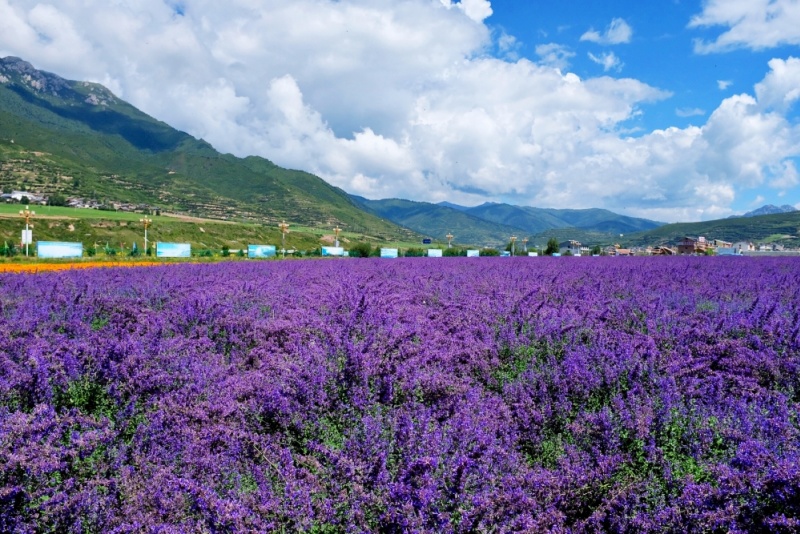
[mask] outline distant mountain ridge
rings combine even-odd
[[[473,207],[467,207],[445,202],[435,204],[397,199],[369,200],[359,197],[353,197],[369,210],[377,215],[407,227],[419,233],[441,239],[449,232],[456,236],[457,242],[496,246],[506,244],[514,234],[519,238],[538,236],[553,229],[574,229],[575,239],[592,233],[594,238],[609,240],[621,234],[645,231],[657,228],[664,223],[620,215],[604,209],[562,209],[540,208],[489,202]]]
[[[775,205],[768,204],[749,212],[739,215],[730,216],[729,218],[744,217],[752,217],[764,215],[770,215],[786,213],[790,213],[798,210],[794,207],[790,205],[775,206]]]

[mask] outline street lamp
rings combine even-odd
[[[147,233],[148,227],[152,224],[152,220],[145,215],[140,221],[144,227],[144,246],[145,254],[147,254],[148,248],[148,240]]]
[[[285,235],[288,231],[289,225],[283,221],[279,224],[279,226],[282,236],[282,253],[284,260],[285,258],[286,251],[285,244]]]
[[[335,238],[335,247],[339,248],[339,241],[338,237],[340,232],[341,232],[341,230],[338,226],[334,228]]]
[[[528,239],[526,236],[522,241],[524,246],[524,251],[526,255],[528,251],[527,246]]]
[[[450,248],[452,247],[451,242],[454,237],[451,233],[448,233],[445,237],[447,238],[448,242],[448,248]]]
[[[511,236],[511,256],[514,256],[515,252],[515,243],[517,239],[517,237],[515,236]]]
[[[26,258],[29,254],[29,245],[32,241],[32,234],[29,228],[29,223],[31,218],[35,216],[35,212],[30,210],[28,205],[24,210],[20,210],[19,214],[25,219],[25,230],[23,238],[23,241],[25,245],[25,250]]]

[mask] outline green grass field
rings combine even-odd
[[[36,213],[31,219],[34,241],[51,241],[82,242],[85,250],[92,249],[98,250],[98,257],[107,248],[116,249],[117,257],[124,256],[135,242],[141,251],[144,246],[144,229],[140,220],[145,216],[140,213],[32,205],[30,209]],[[153,221],[148,230],[148,241],[151,246],[157,241],[190,243],[193,253],[210,252],[217,256],[221,255],[223,246],[233,251],[246,250],[249,244],[271,244],[281,249],[281,234],[277,225],[176,217],[161,214],[161,216],[149,216]],[[294,226],[290,224],[286,237],[286,248],[307,251],[323,245],[332,245],[333,228]],[[26,206],[18,204],[0,204],[0,249],[7,243],[19,245],[24,222],[19,213]],[[435,248],[444,244],[423,245],[419,242],[382,239],[352,231],[342,231],[339,235],[340,245],[347,249],[350,245],[361,242],[370,242],[375,246],[404,249],[413,248]]]

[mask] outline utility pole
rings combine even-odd
[[[341,231],[341,230],[338,226],[334,228],[335,238],[335,247],[339,248],[339,234]]]
[[[147,234],[148,228],[152,223],[152,219],[151,219],[146,216],[140,220],[144,227],[144,248],[145,254],[147,254],[148,248],[148,238]]]
[[[20,210],[19,214],[25,219],[25,230],[23,238],[23,242],[25,245],[25,252],[26,258],[29,254],[29,245],[32,241],[32,233],[29,227],[29,223],[31,218],[35,216],[35,212],[30,210],[28,205],[24,210]]]
[[[282,253],[284,260],[286,255],[285,240],[285,235],[288,231],[289,225],[283,221],[279,224],[279,226],[282,237]]]

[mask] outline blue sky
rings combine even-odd
[[[644,108],[644,113],[630,124],[646,131],[673,126],[702,125],[705,117],[719,105],[722,98],[741,92],[752,92],[753,86],[763,78],[770,58],[800,56],[800,50],[796,44],[791,46],[782,45],[757,49],[742,45],[723,52],[697,52],[695,42],[714,42],[727,28],[722,26],[690,27],[691,21],[702,13],[702,1],[655,0],[650,2],[614,0],[600,2],[565,0],[561,2],[540,2],[506,1],[492,3],[493,15],[486,21],[495,33],[513,35],[517,41],[515,51],[521,56],[538,62],[537,47],[551,43],[563,44],[574,56],[569,58],[569,70],[584,78],[606,75],[634,78],[672,93],[669,99]],[[630,29],[630,40],[617,43],[599,42],[582,37],[593,30],[604,36],[614,20],[621,21]],[[619,65],[608,69],[590,58],[590,53],[597,58],[610,53],[619,59]],[[504,52],[498,48],[495,53],[502,57]]]
[[[491,201],[542,207],[575,208],[597,207],[667,222],[715,219],[747,211],[767,203],[800,206],[800,128],[796,102],[800,97],[800,0],[513,1],[465,0],[190,0],[50,1],[0,0],[0,56],[14,55],[66,78],[98,82],[149,114],[237,156],[260,155],[286,167],[308,170],[349,192],[372,198],[398,197],[432,202],[447,201],[468,205]]]

